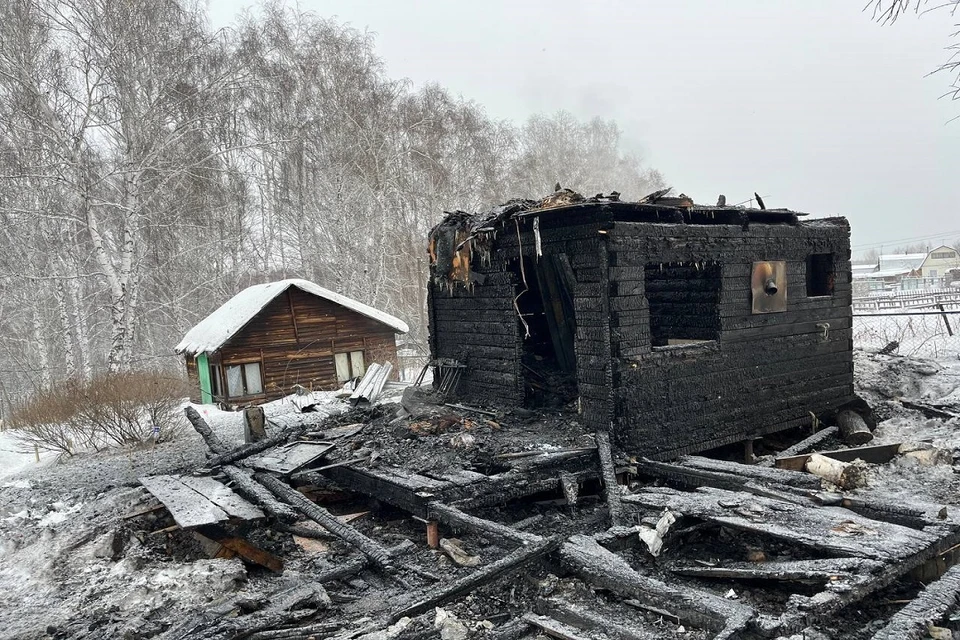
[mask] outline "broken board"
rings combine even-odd
[[[256,506],[248,502],[224,485],[211,478],[186,477],[165,475],[140,477],[140,482],[153,495],[160,500],[180,527],[185,529],[212,524],[233,519],[247,520],[265,518],[264,513]]]
[[[318,459],[336,445],[326,442],[295,442],[283,446],[274,448],[249,458],[245,464],[260,470],[278,473],[285,475],[295,471]]]

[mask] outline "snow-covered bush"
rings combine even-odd
[[[174,439],[183,427],[183,417],[180,409],[188,392],[184,379],[153,372],[125,372],[100,376],[88,382],[70,381],[37,394],[11,416],[10,426],[15,436],[26,445],[70,455],[84,449],[100,450],[107,447],[132,445],[148,440],[165,441]]]

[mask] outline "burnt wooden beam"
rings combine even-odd
[[[520,531],[512,527],[471,515],[449,505],[434,501],[427,504],[428,519],[438,521],[454,529],[467,530],[483,535],[500,544],[511,547],[520,544],[527,544],[539,541],[542,537]]]
[[[659,635],[614,619],[605,611],[597,610],[581,604],[562,600],[558,598],[539,599],[536,605],[537,612],[550,617],[560,622],[589,632],[595,630],[599,631],[614,640],[655,640]]]
[[[547,616],[528,613],[520,618],[528,624],[538,629],[544,634],[550,637],[560,640],[587,640],[588,636],[582,634],[581,630],[572,627],[566,624]]]
[[[733,476],[756,481],[774,486],[781,485],[806,489],[818,490],[820,486],[819,481],[804,473],[778,469],[772,469],[755,465],[713,459],[700,456],[687,455],[680,458],[677,462],[680,466],[729,474]]]
[[[639,573],[618,555],[604,548],[592,538],[584,535],[575,535],[562,545],[559,552],[562,562],[584,581],[667,611],[684,622],[716,632],[715,640],[727,640],[740,637],[742,632],[757,614],[753,609],[700,590],[671,585]]]
[[[671,573],[694,577],[720,579],[763,580],[814,583],[824,584],[832,580],[841,579],[849,581],[858,581],[862,577],[866,577],[877,572],[884,566],[883,562],[859,558],[831,558],[823,559],[788,561],[777,561],[756,563],[744,562],[731,563],[720,566],[698,566],[694,565],[670,567]]]
[[[536,560],[558,548],[562,541],[561,537],[543,539],[523,546],[494,562],[463,577],[448,583],[440,588],[423,592],[413,597],[412,602],[401,607],[391,615],[389,622],[393,623],[404,617],[413,617],[421,614],[493,581]]]
[[[835,436],[839,430],[837,426],[831,426],[820,430],[815,433],[783,450],[775,458],[785,458],[804,454],[814,450],[817,446]],[[761,466],[772,466],[775,464],[775,460],[765,461],[760,463]]]
[[[960,566],[955,566],[950,569],[938,580],[929,585],[913,600],[891,618],[886,626],[873,636],[872,640],[918,640],[928,637],[927,630],[928,625],[937,622],[960,602]]]
[[[624,498],[625,503],[658,509],[668,508],[679,513],[731,528],[789,541],[821,552],[825,551],[842,556],[857,557],[898,563],[936,544],[939,536],[925,531],[919,531],[893,524],[869,519],[848,510],[836,507],[805,506],[749,494],[710,488],[701,488],[689,493],[663,488],[648,488]],[[854,535],[835,535],[852,532]],[[863,531],[869,535],[855,535]]]
[[[268,474],[258,473],[253,477],[280,499],[292,506],[335,536],[355,547],[379,568],[386,570],[392,568],[389,553],[385,548],[356,529],[342,522],[325,509],[312,502],[302,494],[278,479]]]
[[[197,527],[196,531],[203,536],[217,543],[235,553],[249,562],[262,566],[276,573],[282,573],[284,564],[282,559],[256,546],[244,539],[229,533],[220,526],[212,525]]]
[[[249,457],[273,447],[284,443],[290,439],[298,436],[305,432],[306,428],[287,429],[281,433],[271,437],[251,443],[242,445],[233,449],[221,453],[209,459],[206,464],[207,467],[214,467],[234,463]]]
[[[214,432],[192,405],[185,408],[185,414],[188,420],[197,432],[201,435],[211,452],[215,454],[222,454],[227,452],[229,448]]]
[[[597,430],[595,436],[600,467],[601,475],[604,485],[606,501],[608,506],[611,524],[613,526],[621,526],[623,521],[623,509],[621,501],[620,486],[617,480],[615,467],[613,462],[609,434],[603,430]]]
[[[277,519],[289,521],[296,520],[298,515],[290,506],[277,500],[267,489],[253,479],[252,475],[246,471],[231,465],[224,465],[221,470],[233,483],[234,487],[239,493],[259,506],[270,516]]]
[[[370,560],[365,556],[361,556],[343,562],[334,567],[323,571],[313,576],[313,580],[322,584],[354,575],[370,566]],[[392,559],[398,559],[404,555],[414,550],[416,546],[411,540],[405,540],[397,545],[388,549],[387,552]]]

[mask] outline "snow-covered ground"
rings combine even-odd
[[[960,314],[947,314],[943,315],[926,311],[902,315],[858,315],[853,318],[853,339],[856,347],[867,349],[880,349],[894,341],[899,343],[899,348],[894,352],[903,355],[941,360],[946,359],[957,359],[960,354]]]
[[[240,560],[177,561],[156,552],[161,539],[144,539],[122,518],[150,501],[138,478],[145,475],[190,472],[203,463],[207,446],[188,425],[175,441],[131,449],[79,454],[59,461],[49,453],[37,465],[33,452],[21,453],[11,432],[0,433],[0,638],[48,638],[47,628],[60,630],[58,637],[99,638],[148,637],[152,618],[171,616],[242,588],[256,589]],[[278,421],[308,404],[317,404],[317,418],[346,410],[347,406],[331,393],[315,393],[304,396],[293,396],[265,405],[265,415]],[[223,411],[212,405],[194,405],[223,441],[239,445],[243,438],[242,413]],[[90,621],[115,619],[114,623],[80,632],[72,625],[65,631],[66,623],[78,618]]]

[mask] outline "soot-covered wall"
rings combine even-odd
[[[489,246],[489,260],[473,259],[475,279],[472,289],[432,281],[429,290],[432,353],[435,358],[454,358],[467,364],[456,395],[463,400],[487,404],[576,403],[587,429],[610,428],[621,446],[631,453],[666,458],[797,426],[853,400],[849,225],[841,218],[799,222],[791,215],[769,215],[770,222],[719,224],[713,215],[699,215],[700,225],[681,222],[690,214],[625,205],[584,207],[542,214],[539,226],[541,257],[537,258],[530,216],[504,225]],[[786,271],[786,311],[754,314],[751,286],[754,262],[783,261]],[[539,355],[551,350],[545,322],[528,322],[532,335],[518,316],[517,309],[529,318],[539,312],[559,318],[553,344],[555,353],[563,351],[563,327],[572,338],[572,355],[551,361]],[[564,371],[565,360],[573,360],[573,371]]]

